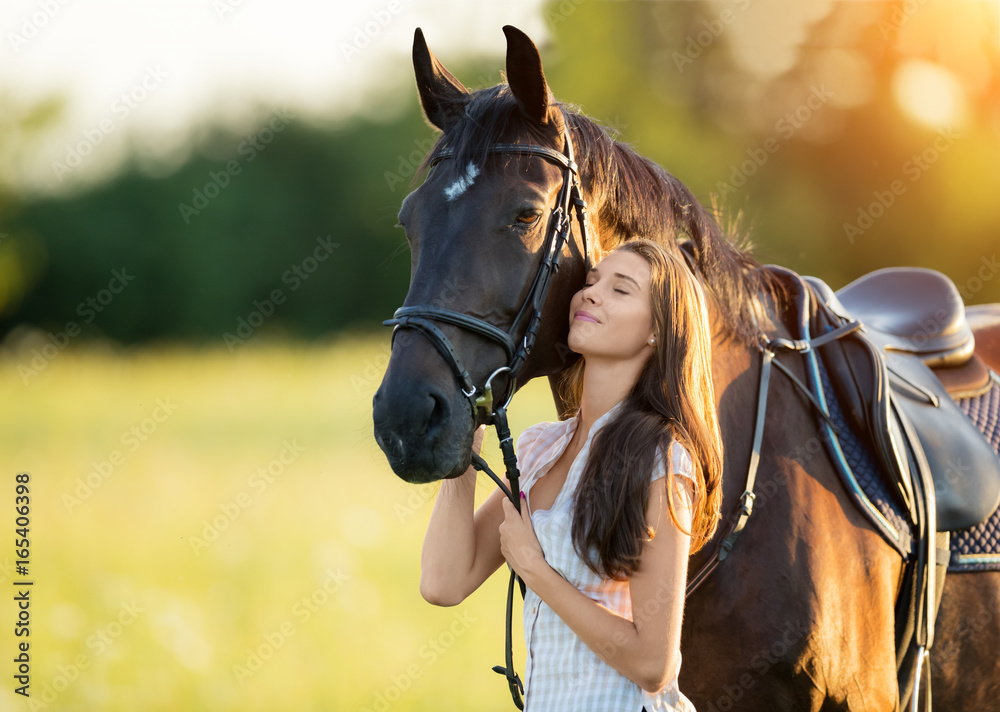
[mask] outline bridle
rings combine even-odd
[[[498,143],[486,147],[484,154],[535,155],[555,163],[563,168],[563,180],[555,206],[551,212],[540,263],[529,291],[510,326],[506,331],[480,318],[442,307],[429,305],[404,306],[397,309],[392,318],[383,322],[394,327],[392,339],[401,328],[411,328],[423,334],[435,347],[452,370],[464,395],[468,399],[474,425],[481,407],[485,412],[487,424],[493,424],[496,428],[509,484],[509,489],[480,456],[473,454],[472,463],[477,470],[487,473],[520,512],[519,470],[505,411],[516,388],[516,379],[535,343],[552,278],[558,269],[561,252],[572,236],[572,211],[576,216],[580,228],[585,268],[589,268],[589,251],[585,202],[582,195],[578,169],[568,128],[564,121],[564,153],[542,146],[511,143]],[[476,386],[450,341],[434,321],[454,325],[499,343],[507,356],[507,364],[495,370],[481,388]],[[523,708],[523,685],[512,664],[512,619],[514,582],[518,581],[523,599],[525,588],[523,581],[511,570],[508,585],[506,608],[505,666],[494,666],[494,670],[506,677],[514,703],[519,710]],[[501,373],[508,374],[508,383],[502,405],[495,405],[492,380]],[[445,147],[430,162],[430,169],[441,161],[456,156],[453,148]],[[518,344],[518,335],[523,329],[525,334]]]
[[[427,337],[440,353],[455,375],[463,394],[469,400],[474,420],[479,408],[484,408],[488,415],[492,410],[491,376],[483,388],[477,387],[448,339],[433,322],[442,322],[460,327],[498,343],[504,351],[508,362],[505,367],[510,379],[509,395],[514,391],[514,380],[534,346],[552,277],[557,270],[560,253],[571,236],[572,211],[574,207],[580,225],[585,263],[589,261],[588,238],[586,224],[586,204],[583,200],[573,146],[568,130],[564,128],[565,153],[543,146],[508,143],[493,144],[484,150],[485,154],[523,154],[539,156],[563,167],[563,182],[550,218],[545,244],[541,252],[541,261],[529,291],[510,327],[506,331],[482,319],[449,309],[430,305],[402,306],[395,311],[393,318],[382,323],[394,326],[393,339],[400,328],[413,328]],[[442,160],[454,157],[454,149],[446,146],[431,161],[429,167],[433,167]],[[523,329],[525,334],[518,345],[518,335]]]

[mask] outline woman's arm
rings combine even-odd
[[[656,692],[677,675],[679,646],[690,541],[690,537],[676,527],[670,519],[667,509],[666,477],[653,481],[646,516],[656,535],[643,545],[639,570],[629,578],[634,621],[629,621],[591,599],[562,577],[545,562],[527,514],[519,515],[512,505],[503,504],[506,519],[501,527],[501,549],[507,560],[535,593],[600,657],[612,667],[647,691]],[[677,477],[676,513],[681,526],[691,530],[691,495],[684,477]]]
[[[454,479],[442,481],[426,533],[422,549],[420,591],[425,600],[435,605],[450,606],[459,604],[482,584],[504,561],[500,551],[498,526],[503,520],[501,501],[505,497],[498,488],[474,513],[477,472],[471,466],[464,474]],[[473,449],[478,452],[482,444],[483,428],[475,433]]]

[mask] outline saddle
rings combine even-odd
[[[805,278],[820,303],[813,326],[817,334],[834,327],[842,319],[858,319],[863,325],[861,332],[821,347],[818,351],[830,375],[835,391],[860,432],[868,434],[885,465],[898,461],[906,434],[896,418],[889,417],[892,409],[901,411],[920,447],[933,483],[937,532],[969,528],[989,517],[1000,505],[1000,461],[990,444],[953,400],[981,394],[990,388],[990,368],[973,352],[975,341],[960,295],[952,282],[940,272],[918,268],[891,268],[869,273],[836,292],[814,276]],[[912,483],[899,482],[904,492],[912,491]]]
[[[791,345],[805,355],[813,396],[818,395],[821,379],[826,377],[844,418],[840,423],[869,445],[878,466],[895,487],[913,529],[912,549],[904,554],[905,563],[896,612],[897,673],[901,700],[919,700],[921,679],[925,677],[925,702],[930,711],[930,665],[926,662],[934,641],[934,626],[950,555],[950,531],[971,527],[990,517],[1000,504],[1000,462],[992,447],[952,398],[944,382],[951,383],[951,393],[981,393],[990,387],[990,370],[972,353],[976,342],[958,291],[946,276],[931,270],[902,268],[874,271],[835,293],[820,280],[771,266],[790,286],[796,305],[798,339]],[[854,479],[836,443],[853,433],[836,432],[828,422],[825,432],[830,457],[846,482]]]
[[[834,293],[822,280],[807,277],[816,292],[830,308],[842,316],[853,315],[860,318],[884,348],[919,355],[955,400],[983,395],[990,387],[990,368],[974,351],[975,334],[992,335],[1000,342],[1000,315],[992,304],[965,308],[956,287],[945,275],[933,270],[918,268],[886,268],[865,275]]]

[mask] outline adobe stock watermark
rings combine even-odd
[[[230,185],[234,177],[242,173],[244,165],[252,163],[258,156],[297,116],[288,110],[287,106],[273,111],[270,118],[263,127],[240,142],[235,150],[242,158],[229,160],[221,170],[209,170],[207,181],[201,186],[197,186],[192,189],[192,198],[190,206],[184,202],[179,203],[177,207],[185,225],[189,225],[192,219],[209,207],[210,202],[219,196],[224,189]]]
[[[169,398],[157,398],[149,415],[123,431],[119,439],[123,449],[112,450],[105,458],[93,462],[85,477],[77,477],[72,492],[64,492],[61,499],[68,513],[72,513],[94,494],[126,461],[126,455],[136,452],[178,409],[178,405]]]
[[[253,491],[242,490],[228,501],[222,503],[217,507],[218,513],[213,515],[211,519],[204,519],[201,536],[189,536],[188,540],[194,553],[200,557],[203,551],[209,548],[255,501],[255,497],[259,498],[274,482],[285,474],[286,468],[293,464],[305,450],[294,438],[291,442],[284,440],[280,452],[266,465],[259,468],[247,478],[247,487]]]
[[[995,253],[989,257],[984,256],[980,258],[980,264],[975,274],[969,277],[961,284],[956,285],[962,297],[966,301],[971,301],[984,287],[989,282],[1000,272],[1000,261],[998,261],[997,254]]]
[[[291,606],[290,617],[286,619],[273,630],[262,635],[259,644],[246,650],[246,656],[242,664],[236,664],[231,667],[235,679],[241,686],[263,668],[264,664],[274,657],[298,631],[296,624],[304,625],[341,590],[351,578],[340,570],[327,569],[325,579],[322,584],[306,596],[302,597]]]
[[[81,323],[71,320],[66,322],[62,329],[55,333],[47,332],[48,343],[32,349],[30,353],[31,357],[27,364],[23,363],[19,364],[18,371],[23,383],[27,385],[45,369],[68,345],[72,339],[82,333]],[[93,322],[135,278],[135,275],[129,274],[127,266],[120,269],[113,269],[107,287],[86,298],[77,305],[76,314],[81,317],[83,326]]]
[[[221,337],[230,353],[251,338],[259,327],[275,313],[277,307],[284,303],[288,297],[284,289],[276,288],[262,301],[253,299],[251,311],[244,316],[237,316],[235,333],[224,332]],[[282,273],[281,278],[283,284],[289,285],[288,293],[294,293],[306,282],[333,253],[341,244],[332,242],[332,235],[316,238],[316,246],[312,253],[299,262],[291,266]]]
[[[854,223],[846,222],[842,224],[845,236],[851,244],[869,229],[894,205],[897,199],[906,193],[909,186],[900,178],[895,178],[885,189],[873,191],[873,200],[866,205],[857,207],[857,218]],[[960,134],[949,127],[937,131],[937,135],[932,144],[919,153],[914,154],[901,165],[902,176],[909,178],[909,185],[916,183],[941,157],[954,143]]]
[[[37,691],[30,695],[30,708],[32,712],[49,709],[66,690],[70,688],[92,664],[95,659],[105,654],[125,632],[131,626],[139,619],[146,609],[138,606],[134,599],[129,602],[123,601],[120,605],[117,615],[111,620],[94,631],[85,641],[86,647],[91,653],[80,653],[68,664],[57,666],[57,673]]]
[[[432,638],[426,640],[416,652],[424,664],[411,663],[400,673],[391,675],[389,683],[374,695],[371,707],[363,706],[358,712],[385,712],[413,686],[414,681],[420,678],[428,667],[437,662],[455,643],[464,634],[478,621],[467,612],[456,612],[448,628]]]
[[[716,187],[720,198],[734,192],[746,184],[747,180],[766,164],[770,157],[780,150],[782,143],[772,136],[764,140],[760,146],[750,148],[746,150],[748,159],[738,164],[731,164],[729,182],[718,181]],[[794,110],[788,112],[776,121],[773,131],[784,140],[789,140],[820,110],[825,106],[833,94],[822,85],[818,87],[812,84],[807,100]]]
[[[428,138],[422,138],[414,141],[415,148],[408,155],[399,154],[397,167],[395,172],[385,171],[383,175],[390,192],[394,192],[397,186],[402,183],[406,183],[406,179],[412,178],[427,152],[434,146],[435,140]]]
[[[226,19],[226,15],[233,12],[244,5],[244,0],[212,0],[212,8],[215,13],[218,20],[222,21]]]
[[[141,105],[154,90],[158,88],[169,75],[158,65],[146,65],[146,74],[127,91],[122,92],[110,107],[110,115],[100,120],[95,126],[85,129],[81,133],[82,138],[74,143],[68,144],[65,148],[65,158],[61,161],[54,161],[50,164],[58,182],[62,182],[65,177],[81,166],[84,162],[104,140],[108,136],[116,130],[118,124],[128,117],[130,113]]]
[[[15,53],[19,53],[23,47],[39,35],[42,29],[48,25],[60,12],[65,5],[69,4],[70,0],[39,0],[37,4],[38,10],[23,16],[17,32],[11,31],[7,33],[7,40]]]
[[[366,359],[362,371],[351,375],[350,379],[356,395],[360,395],[381,379],[391,357],[391,348],[389,343],[382,343],[380,346],[380,353],[373,359]]]
[[[880,19],[877,24],[880,33],[885,40],[898,33],[901,27],[914,15],[923,7],[927,4],[928,0],[903,0],[903,3],[891,3],[891,11],[888,20]]]
[[[341,42],[340,49],[344,59],[350,62],[366,48],[403,9],[403,2],[399,0],[390,0],[384,7],[371,12],[368,20],[354,29],[351,43]]]
[[[414,487],[410,486],[408,489],[409,493],[406,499],[405,504],[400,502],[395,503],[393,509],[399,523],[403,523],[432,500],[441,487],[436,483],[429,483]]]
[[[566,21],[586,0],[562,0],[556,5],[547,4],[547,8],[545,14],[545,18],[548,23],[554,26]]]
[[[701,56],[705,49],[709,47],[719,38],[726,28],[734,22],[739,14],[746,10],[750,4],[750,0],[733,0],[737,10],[729,8],[723,9],[716,18],[702,20],[702,28],[696,34],[685,36],[686,44],[683,54],[675,50],[671,56],[678,72],[683,72],[688,65],[692,64]]]
[[[737,708],[738,703],[748,691],[756,685],[758,680],[768,674],[774,666],[783,660],[789,651],[809,634],[809,629],[795,621],[786,624],[779,637],[751,657],[750,664],[756,675],[744,671],[734,683],[722,685],[722,694],[707,705],[706,712],[727,712]]]
[[[12,578],[12,576],[14,569],[9,558],[5,558],[1,564],[0,562],[0,584],[6,583],[8,579]]]

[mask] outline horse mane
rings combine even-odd
[[[760,317],[766,310],[760,299],[766,294],[779,309],[785,300],[781,281],[752,256],[749,238],[733,223],[722,229],[714,202],[711,210],[702,205],[679,179],[626,144],[613,139],[605,128],[568,105],[558,103],[567,118],[582,182],[589,204],[599,206],[598,218],[602,228],[601,250],[607,251],[632,238],[650,239],[673,251],[683,250],[694,264],[703,284],[717,305],[731,335],[749,346],[758,342]],[[459,117],[436,142],[413,177],[416,182],[445,146],[454,149],[454,160],[445,161],[434,168],[456,178],[467,170],[469,164],[482,168],[488,146],[497,143],[551,144],[551,138],[524,117],[507,84],[499,84],[451,101],[453,115]]]

